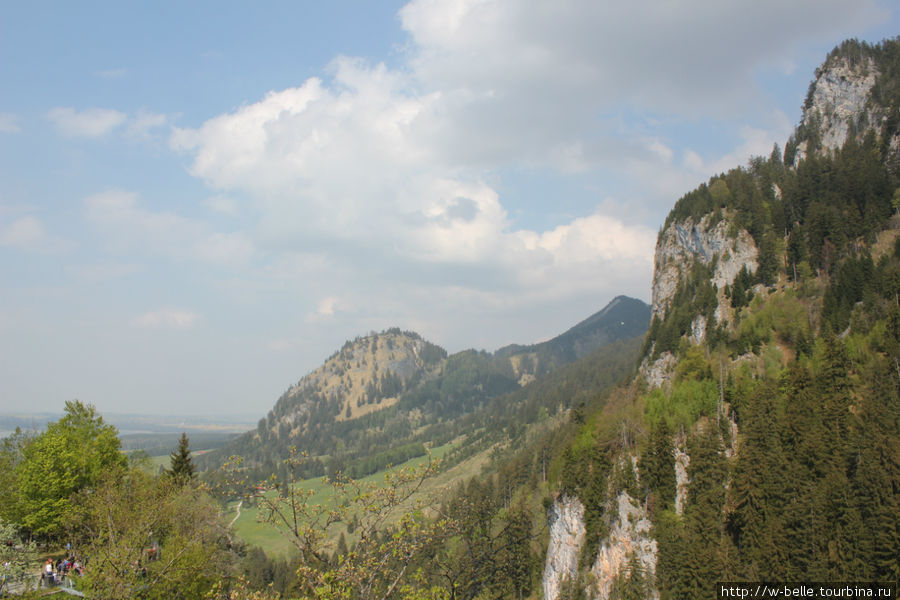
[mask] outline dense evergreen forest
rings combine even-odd
[[[756,270],[743,268],[732,284],[719,291],[711,280],[716,264],[688,263],[664,319],[654,318],[642,351],[652,361],[669,351],[678,361],[667,386],[635,394],[635,401],[643,406],[641,419],[621,422],[635,433],[622,439],[620,432],[589,417],[573,443],[562,453],[561,490],[584,501],[588,541],[603,537],[610,500],[623,490],[649,507],[659,557],[653,577],[637,568],[620,572],[619,590],[658,590],[662,598],[711,598],[710,581],[897,581],[900,576],[900,275],[900,193],[893,140],[900,101],[895,88],[900,44],[893,40],[874,47],[850,41],[833,52],[824,68],[848,55],[852,64],[871,58],[883,74],[874,93],[884,100],[889,118],[879,137],[873,129],[851,133],[841,148],[824,151],[810,129],[799,131],[783,156],[776,146],[771,155],[712,179],[679,199],[665,224],[728,221],[730,232],[748,231],[759,251]],[[684,451],[689,458],[685,504],[677,511],[676,456]],[[708,328],[703,343],[689,341],[695,318],[705,316]],[[623,455],[641,457],[634,476],[617,469]],[[808,142],[806,156],[798,158],[795,150],[800,142]],[[715,315],[730,312],[734,317],[719,324]],[[592,554],[591,542],[582,551]]]

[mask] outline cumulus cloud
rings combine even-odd
[[[852,4],[839,0],[801,0],[789,3],[771,0],[748,3],[709,3],[698,0],[673,3],[662,0],[627,3],[563,0],[552,3],[523,3],[512,0],[414,0],[399,11],[402,24],[414,40],[414,64],[419,78],[443,89],[465,89],[477,95],[532,91],[538,98],[522,95],[518,98],[529,107],[527,112],[539,111],[549,93],[555,100],[570,96],[578,107],[636,102],[646,107],[706,114],[729,107],[722,100],[735,100],[752,91],[752,71],[763,64],[784,64],[785,49],[792,48],[800,39],[830,42],[841,33],[886,20],[888,11],[871,0]]]
[[[129,137],[139,140],[146,140],[151,138],[154,131],[165,126],[168,122],[168,118],[165,114],[154,113],[143,110],[141,110],[128,122],[127,131]]]
[[[131,320],[131,325],[136,328],[153,329],[188,329],[194,326],[200,316],[190,311],[176,308],[163,308],[144,313]]]
[[[169,123],[168,115],[148,111],[143,109],[130,116],[118,110],[102,108],[90,108],[80,111],[70,107],[56,107],[47,112],[47,117],[64,136],[75,138],[100,138],[120,129],[129,140],[145,142],[160,136],[159,130]]]
[[[127,118],[125,114],[117,110],[98,108],[89,108],[79,112],[69,107],[58,107],[50,110],[47,114],[48,119],[52,121],[63,134],[70,137],[83,137],[94,138],[104,136],[123,124]]]
[[[570,261],[577,253],[568,251],[571,237],[543,245],[531,243],[540,233],[513,230],[498,194],[475,170],[461,170],[440,160],[440,141],[427,138],[431,112],[441,95],[412,93],[408,79],[381,66],[343,58],[334,64],[334,81],[330,86],[312,78],[297,88],[271,93],[260,101],[208,121],[196,129],[176,129],[171,145],[194,156],[190,171],[216,188],[247,193],[261,213],[260,234],[269,244],[299,248],[338,244],[364,264],[374,260],[407,260],[435,264],[493,264],[519,271],[543,260]],[[614,258],[615,246],[580,243],[586,259]],[[640,238],[645,232],[633,226],[631,232]],[[632,226],[618,222],[621,232]]]
[[[647,294],[657,222],[642,224],[651,200],[659,203],[655,218],[679,196],[715,172],[745,163],[751,154],[766,154],[791,131],[785,115],[760,115],[756,72],[763,68],[784,69],[784,60],[799,39],[824,41],[878,21],[885,15],[873,0],[851,4],[838,0],[709,4],[698,0],[677,4],[657,0],[636,4],[566,0],[544,5],[503,0],[413,0],[398,13],[410,40],[397,69],[349,57],[337,57],[326,72],[192,127],[174,128],[169,145],[190,158],[190,172],[224,197],[241,197],[243,214],[259,216],[246,239],[222,237],[210,245],[239,254],[254,245],[281,257],[261,272],[277,281],[328,282],[307,292],[310,298],[339,298],[347,311],[364,310],[351,296],[367,280],[374,291],[369,303],[391,305],[384,288],[404,287],[408,299],[417,290],[429,299],[472,297],[487,307],[526,291],[530,298],[559,299],[574,295]],[[549,172],[557,176],[617,172],[633,186],[611,211],[611,200],[546,228],[517,226],[497,172],[507,168]],[[707,114],[728,125],[738,138],[734,149],[706,157],[657,131],[658,122],[682,125]],[[336,305],[309,300],[305,312],[315,320],[333,313]],[[215,211],[233,215],[235,203],[215,198],[206,202]],[[738,130],[735,118],[750,111],[755,123]]]

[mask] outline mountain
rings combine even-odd
[[[510,345],[497,350],[495,354],[500,357],[523,357],[513,363],[516,367],[524,361],[530,361],[533,370],[532,375],[541,375],[562,365],[570,363],[586,356],[597,349],[616,340],[642,336],[645,332],[650,319],[649,306],[642,301],[624,296],[618,296],[600,311],[577,324],[565,332],[547,341],[529,345]]]
[[[602,310],[557,337],[539,344],[506,347],[493,354],[469,349],[452,355],[415,333],[394,328],[348,341],[319,367],[290,387],[253,431],[247,432],[217,451],[211,452],[198,459],[202,467],[213,468],[232,455],[241,455],[259,476],[280,471],[292,445],[310,454],[305,475],[312,476],[340,470],[357,477],[425,453],[427,446],[437,446],[464,437],[465,445],[480,447],[514,415],[513,406],[537,419],[540,404],[546,411],[567,408],[572,398],[559,399],[555,393],[543,393],[538,400],[523,389],[540,378],[623,340],[636,340],[627,347],[616,346],[616,356],[599,355],[603,360],[594,379],[607,385],[615,382],[603,374],[625,375],[638,346],[636,341],[646,331],[650,313],[648,304],[619,295]],[[490,417],[492,427],[482,424]],[[458,455],[473,451],[460,449]]]
[[[285,596],[306,584],[311,595],[384,596],[475,598],[695,599],[752,595],[758,582],[792,582],[788,595],[894,597],[900,574],[900,38],[872,46],[851,40],[836,48],[817,71],[804,105],[803,117],[786,146],[712,178],[678,199],[657,236],[650,308],[623,298],[547,343],[507,346],[494,354],[468,349],[451,355],[415,334],[394,329],[353,340],[285,392],[267,417],[220,452],[198,457],[213,467],[231,453],[245,456],[246,510],[259,501],[300,551],[283,567],[300,578],[281,582]],[[405,469],[363,489],[338,478],[331,502],[315,503],[293,483],[296,477],[340,472],[357,478],[441,445],[450,467],[429,483]],[[272,561],[260,553],[242,565],[260,596],[275,577]],[[606,336],[626,335],[630,304],[637,324],[651,315],[646,336],[603,342]],[[286,473],[282,460],[293,445],[310,454],[303,471]],[[412,505],[414,510],[389,522],[388,512]],[[266,494],[252,483],[271,474]]]
[[[816,72],[805,102],[802,119],[785,148],[710,179],[678,200],[661,228],[655,252],[650,328],[644,340],[636,379],[584,414],[573,412],[553,450],[548,511],[549,529],[541,581],[545,600],[581,595],[590,598],[711,598],[715,581],[898,581],[900,572],[900,301],[900,38],[873,45],[850,40],[835,48]]]

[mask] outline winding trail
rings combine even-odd
[[[241,512],[241,508],[243,500],[240,500],[236,507],[236,514],[232,521],[230,522],[229,527],[232,527],[236,521],[237,521],[240,516]]]

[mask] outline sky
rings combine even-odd
[[[814,70],[843,38],[876,42],[900,32],[896,6],[883,0],[757,0],[752,2],[563,0],[414,0],[407,2],[7,2],[0,4],[0,413],[59,411],[75,397],[108,413],[264,416],[283,391],[350,339],[397,325],[453,351],[549,340],[623,294],[649,301],[654,238],[675,200],[710,177],[784,144],[796,123]]]

